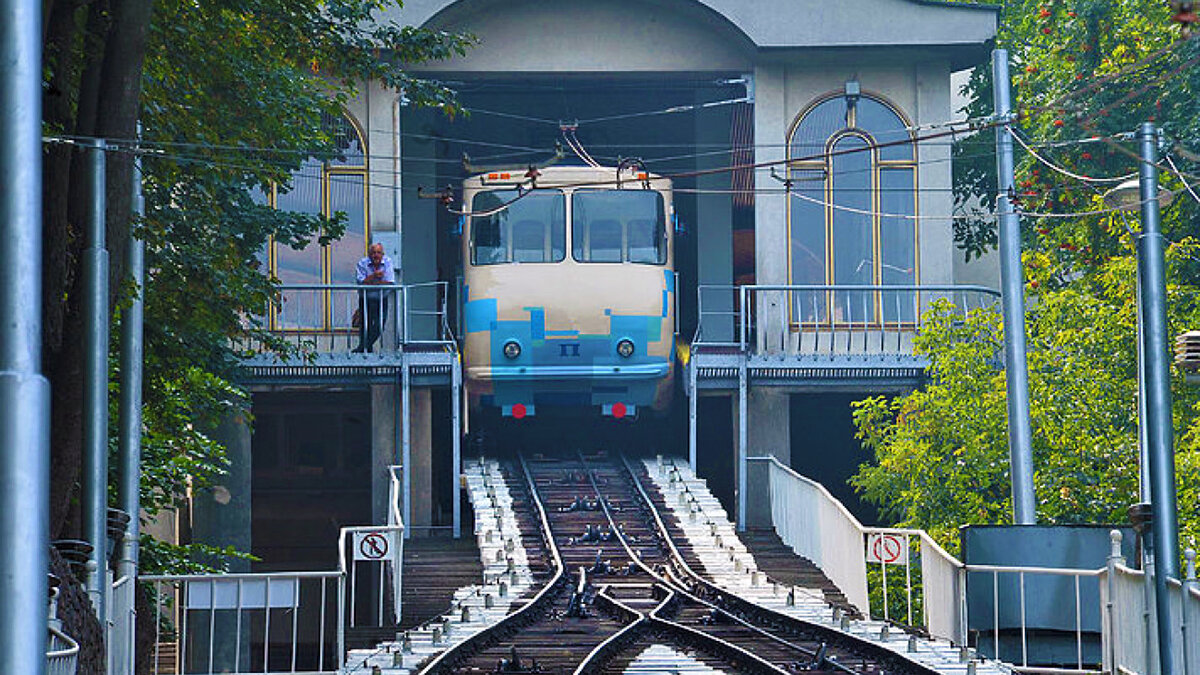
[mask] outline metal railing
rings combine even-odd
[[[751,457],[748,462],[770,464],[769,476],[772,522],[784,543],[819,567],[842,592],[853,606],[865,615],[871,614],[871,580],[868,574],[868,548],[874,536],[884,535],[894,537],[904,546],[919,545],[916,557],[908,547],[897,559],[903,561],[906,598],[906,617],[910,626],[919,617],[930,634],[962,645],[965,641],[965,602],[963,592],[963,565],[921,530],[864,526],[821,484],[799,474],[773,457]],[[887,563],[880,561],[880,580],[875,583],[875,594],[883,597],[880,615],[891,620],[888,598]],[[919,583],[914,586],[912,565],[914,557],[919,561]],[[918,603],[922,611],[918,617],[912,616]]]
[[[1120,553],[1121,533],[1111,532],[1112,549],[1106,566],[1094,569],[996,565],[964,565],[919,529],[864,527],[824,486],[795,472],[773,457],[751,457],[747,462],[769,464],[770,517],[780,538],[798,554],[815,563],[860,611],[900,622],[887,595],[899,575],[903,575],[901,613],[909,626],[923,626],[929,634],[963,646],[971,635],[968,626],[968,583],[989,583],[991,617],[982,617],[979,639],[989,641],[995,658],[1007,659],[1024,672],[1069,674],[1157,672],[1157,653],[1148,637],[1155,635],[1153,601],[1147,598],[1144,572],[1127,567]],[[1029,587],[1042,588],[1053,579],[1064,579],[1074,622],[1061,630],[1074,636],[1074,668],[1050,668],[1030,665],[1030,612],[1050,601],[1043,595],[1029,603]],[[1200,648],[1195,634],[1200,633],[1200,583],[1196,578],[1194,550],[1186,551],[1187,569],[1185,580],[1167,580],[1176,631],[1175,673],[1200,675]],[[1084,651],[1099,624],[1103,663],[1095,663]],[[1002,638],[1011,628],[1019,631],[1019,643],[1007,653],[1001,652]],[[897,543],[891,554],[879,554],[881,537]],[[877,563],[879,573],[868,573]]]
[[[991,577],[992,596],[991,600],[992,612],[991,638],[994,658],[1017,664],[1010,654],[1001,654],[1001,634],[1002,628],[1001,613],[1002,599],[1018,603],[1018,610],[1020,638],[1020,667],[1029,669],[1029,608],[1027,602],[1028,577],[1067,577],[1073,580],[1073,605],[1076,666],[1075,670],[1058,668],[1052,670],[1063,673],[1093,673],[1100,669],[1084,667],[1084,602],[1082,598],[1081,584],[1083,579],[1099,580],[1103,573],[1103,569],[1056,568],[1021,566],[977,565],[965,565],[966,573],[981,573]],[[1001,574],[1016,577],[1017,598],[1003,597],[1000,591]],[[1087,608],[1098,615],[1099,606]],[[1047,668],[1037,668],[1037,672],[1046,672]],[[984,634],[979,639],[987,639]],[[1044,602],[1050,598],[1041,598]]]
[[[698,289],[698,326],[692,345],[699,347],[735,347],[744,352],[803,354],[912,354],[912,338],[921,328],[924,314],[938,301],[945,301],[965,317],[969,312],[980,309],[998,310],[1000,296],[997,291],[982,286],[958,285],[764,285],[726,286],[701,285]]]
[[[110,673],[134,673],[136,644],[135,638],[136,622],[136,585],[129,576],[122,576],[113,583],[110,595],[110,602],[107,606],[109,614],[108,627],[108,656]]]
[[[1155,637],[1157,630],[1152,592],[1153,584],[1143,571],[1128,567],[1120,552],[1121,533],[1114,531],[1112,535],[1112,551],[1105,568],[1101,570],[1100,591],[1104,630],[1106,638],[1103,648],[1104,670],[1113,673],[1153,673],[1161,671]],[[1174,672],[1184,675],[1200,675],[1200,645],[1196,637],[1200,630],[1200,584],[1197,580],[1195,564],[1196,552],[1190,548],[1185,552],[1186,570],[1185,580],[1167,579],[1173,627],[1177,630],[1174,642]]]
[[[75,675],[77,668],[77,663],[79,648],[79,644],[55,626],[49,626],[49,636],[46,654],[46,675]]]
[[[349,627],[368,625],[384,626],[389,624],[386,600],[390,594],[392,625],[399,625],[402,616],[401,596],[404,535],[405,526],[400,512],[402,495],[401,466],[389,466],[389,501],[387,518],[388,524],[383,526],[354,526],[341,528],[339,539],[339,569],[349,585],[348,614],[347,618]],[[366,579],[377,583],[377,592],[369,598],[374,601],[364,607],[358,596],[360,569],[376,567],[378,573]],[[348,549],[352,554],[347,558]]]
[[[448,316],[449,283],[440,281],[390,286],[351,284],[281,284],[279,291],[259,318],[268,329],[307,349],[323,352],[349,352],[359,350],[367,331],[377,322],[380,335],[371,348],[385,352],[395,352],[405,345],[427,345],[453,348],[454,338]]]
[[[184,674],[205,673],[337,673],[344,664],[344,622],[345,592],[344,575],[340,572],[311,572],[174,575],[142,575],[141,581],[151,586],[155,631],[153,661],[162,673]]]

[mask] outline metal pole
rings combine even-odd
[[[460,408],[461,410],[461,356],[456,354],[455,362],[452,366],[451,410],[453,435],[452,440],[452,496],[453,538],[461,538],[461,483],[462,479],[461,458],[461,442],[462,434]]]
[[[128,274],[137,289],[129,307],[125,309],[121,327],[121,373],[119,447],[121,461],[120,490],[120,506],[130,517],[126,531],[118,575],[132,578],[136,577],[139,561],[139,511],[140,448],[142,417],[144,292],[144,242],[131,234],[127,250]],[[141,161],[139,156],[134,160],[133,181],[133,211],[139,219],[145,214],[141,181]]]
[[[4,599],[0,615],[0,672],[42,675],[45,671],[49,514],[49,384],[41,372],[42,151],[41,142],[41,3],[34,0],[0,1],[0,115],[0,257],[4,262],[0,267],[0,598]]]
[[[1155,599],[1161,675],[1174,675],[1172,621],[1167,584],[1168,577],[1179,578],[1179,559],[1173,449],[1169,357],[1167,341],[1165,267],[1158,201],[1158,135],[1154,123],[1143,123],[1137,132],[1140,149],[1139,179],[1142,223],[1142,231],[1138,239],[1138,267],[1142,285],[1141,312],[1144,323],[1142,334],[1146,381],[1146,433],[1149,459],[1154,555]]]
[[[688,411],[689,419],[689,465],[694,475],[699,476],[697,467],[698,457],[697,432],[697,409],[698,403],[697,370],[694,353],[690,355],[689,362],[686,367],[686,375],[689,381]]]
[[[1036,511],[1033,481],[1032,448],[1029,404],[1021,247],[1020,220],[1010,200],[1013,189],[1013,148],[1008,126],[1011,122],[1010,81],[1007,50],[993,50],[993,79],[995,116],[1005,122],[996,129],[1000,258],[1005,350],[1008,423],[1014,524],[1036,524]]]
[[[407,360],[407,356],[402,354],[400,401],[399,409],[400,413],[401,451],[401,462],[403,469],[402,489],[404,502],[402,508],[402,512],[405,528],[404,538],[409,538],[411,534],[412,520],[411,503],[411,491],[413,467],[411,461],[410,390],[410,375]]]
[[[105,247],[105,182],[106,144],[103,139],[91,142],[90,159],[90,189],[91,207],[87,224],[88,245],[83,254],[84,312],[83,473],[82,478],[84,539],[93,546],[89,567],[87,589],[102,623],[106,618],[107,576],[106,544],[108,463],[108,353],[109,331],[108,292],[108,253]]]
[[[120,507],[129,517],[122,543],[116,576],[127,579],[113,599],[114,611],[122,613],[114,618],[113,641],[110,645],[110,674],[132,674],[134,670],[135,603],[139,560],[140,466],[140,449],[142,418],[144,271],[144,242],[131,234],[127,247],[128,273],[136,289],[130,304],[123,312],[121,328],[120,359],[121,385],[119,405],[118,440],[120,471],[118,486]],[[132,211],[140,218],[144,213],[144,201],[141,188],[141,157],[135,155],[132,190]]]
[[[748,408],[748,370],[745,355],[742,355],[739,370],[738,413],[737,470],[737,531],[742,532],[746,531],[747,485],[747,462],[748,428],[747,422]]]

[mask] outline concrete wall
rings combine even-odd
[[[192,540],[219,547],[230,546],[242,552],[251,552],[251,475],[252,469],[250,429],[243,414],[238,411],[224,419],[213,433],[213,439],[224,445],[230,463],[228,471],[216,485],[197,490],[193,495],[192,514]],[[228,569],[232,572],[249,572],[251,563],[245,560],[228,560]],[[211,564],[219,566],[225,560],[210,560]]]
[[[404,468],[409,480],[412,500],[411,521],[404,524],[411,530],[430,526],[433,520],[432,485],[432,419],[431,390],[427,388],[413,388],[410,392],[410,453],[412,465]],[[386,523],[390,482],[388,468],[390,464],[402,465],[402,455],[397,445],[403,442],[396,428],[397,405],[401,405],[395,385],[375,385],[371,387],[372,423],[372,512],[374,523]]]
[[[615,33],[628,47],[651,35],[637,25],[655,22],[660,13],[704,25],[762,48],[898,45],[978,45],[995,35],[997,11],[993,8],[903,0],[788,0],[640,0],[590,0],[590,6],[607,6],[626,17],[626,27],[635,26],[636,32]],[[452,29],[483,16],[502,25],[510,22],[500,15],[531,5],[546,7],[543,3],[506,0],[407,0],[402,8],[391,9],[383,18],[407,23]],[[564,26],[569,35],[589,32],[592,25],[575,22],[560,24],[547,17],[535,16],[532,27],[541,28]],[[574,3],[558,2],[553,4],[556,14]]]

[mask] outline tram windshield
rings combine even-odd
[[[572,251],[574,259],[580,262],[608,263],[623,262],[654,264],[665,264],[667,255],[667,245],[664,201],[661,193],[649,190],[576,190],[572,196]]]
[[[518,198],[517,190],[495,190],[476,193],[472,201],[471,212],[489,214],[471,217],[471,264],[484,265],[507,263],[536,263],[561,262],[565,257],[565,197],[560,191],[540,190]]]

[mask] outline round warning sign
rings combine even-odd
[[[355,532],[354,537],[354,559],[358,561],[374,561],[383,560],[387,558],[391,549],[391,532]]]
[[[868,537],[867,552],[867,562],[891,564],[904,564],[907,560],[903,537],[899,535],[887,534],[873,534]]]

